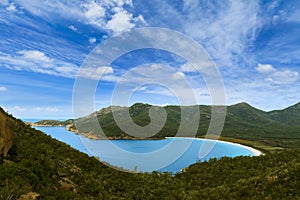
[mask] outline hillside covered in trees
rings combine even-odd
[[[258,142],[260,145],[264,145],[282,148],[295,148],[300,147],[300,103],[289,107],[285,109],[267,112],[257,109],[246,103],[240,103],[231,106],[227,106],[225,124],[221,134],[223,139],[230,138],[246,140]],[[56,125],[68,125],[69,130],[78,131],[81,133],[89,133],[90,138],[101,138],[98,128],[93,129],[90,123],[90,119],[95,116],[96,116],[106,136],[113,138],[132,138],[132,136],[127,134],[116,124],[112,111],[122,112],[129,108],[117,106],[112,106],[105,108],[103,108],[87,116],[75,119],[75,125],[72,120],[60,121],[54,121]],[[152,136],[152,138],[158,138],[171,137],[175,136],[181,121],[181,110],[180,106],[165,106],[164,108],[167,114],[167,120],[163,127],[157,134]],[[130,115],[135,123],[141,126],[145,126],[150,123],[149,111],[151,107],[158,108],[158,106],[152,106],[148,104],[137,103],[129,107]],[[197,133],[197,137],[204,137],[207,133],[211,117],[211,106],[207,106],[199,105],[200,117],[199,125]],[[53,125],[53,120],[42,120],[32,125]],[[186,137],[195,135],[193,131],[187,131]],[[131,123],[125,119],[121,123],[126,124],[124,125]],[[187,107],[184,109],[192,109],[193,106]],[[77,126],[81,130],[76,130]],[[190,136],[188,132],[193,132]]]
[[[173,175],[166,173],[129,173],[118,171],[100,163],[96,158],[90,157],[32,128],[21,121],[10,116],[1,109],[1,124],[5,124],[4,121],[11,121],[8,126],[1,127],[0,136],[3,137],[4,130],[13,136],[13,145],[9,148],[6,157],[1,153],[0,166],[0,199],[16,199],[30,197],[34,199],[132,199],[266,199],[295,199],[300,198],[300,150],[296,148],[283,150],[275,153],[267,153],[263,156],[255,157],[243,157],[215,159],[201,163],[197,163],[184,170],[184,172]]]

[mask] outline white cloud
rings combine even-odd
[[[5,5],[3,6],[9,5],[9,1],[7,0],[1,0],[0,3],[0,5]]]
[[[279,85],[288,84],[292,83],[298,80],[299,80],[299,73],[295,71],[289,70],[279,70],[275,69],[272,65],[268,64],[258,64],[258,65],[255,69],[259,72],[265,75],[267,75],[266,76],[265,80],[273,84]]]
[[[181,71],[186,72],[197,72],[197,71],[193,66],[188,63],[184,63],[186,64],[183,64],[180,68]]]
[[[60,18],[70,20],[74,20],[83,23],[92,25],[98,28],[103,31],[112,31],[114,34],[129,30],[131,28],[135,27],[136,24],[147,24],[144,18],[141,14],[134,18],[130,10],[125,8],[134,6],[131,0],[106,0],[100,1],[96,0],[74,1],[70,0],[45,1],[33,0],[29,1],[15,0],[16,3],[25,10],[36,16],[38,16],[50,21],[54,20],[59,21]],[[74,25],[70,25],[69,28],[74,31],[77,31],[77,29]]]
[[[69,26],[67,27],[75,32],[77,32],[78,29],[73,25],[71,25]]]
[[[292,22],[300,23],[300,10],[299,6],[297,9],[296,7],[294,8],[288,12],[281,11],[280,14],[283,15],[283,19],[285,16],[287,19],[287,21]]]
[[[43,52],[35,50],[23,50],[17,52],[17,55],[11,55],[0,53],[0,59],[2,66],[12,70],[24,71],[28,71],[45,74],[64,77],[71,78],[75,78],[78,68],[76,65],[46,56]]]
[[[41,17],[48,19],[47,20],[55,18],[61,18],[74,20],[88,24],[91,24],[101,29],[105,29],[106,25],[107,19],[111,17],[111,11],[116,8],[123,9],[123,6],[127,5],[132,7],[133,5],[131,0],[106,0],[100,1],[96,0],[76,1],[68,1],[63,0],[53,1],[46,1],[34,0],[28,1],[16,0],[17,3],[24,9],[28,11],[34,15]]]
[[[145,25],[149,25],[148,24],[142,15],[138,15],[137,17],[133,18],[133,21],[138,22],[140,22]]]
[[[19,106],[14,106],[11,112],[14,113],[13,111],[26,111],[27,109],[23,107]]]
[[[184,79],[185,78],[185,74],[182,72],[177,72],[173,74],[172,77],[172,78],[177,80],[180,79]]]
[[[284,70],[282,71],[277,71],[271,74],[266,80],[274,84],[279,84],[277,85],[285,84],[289,84],[294,82],[298,80],[299,80],[299,73],[294,71],[288,70]]]
[[[21,50],[23,51],[18,51],[17,53],[22,55],[23,57],[23,58],[33,61],[41,62],[50,63],[52,62],[50,58],[48,57],[42,52],[35,50]]]
[[[255,39],[257,33],[262,26],[263,17],[261,17],[260,2],[259,0],[248,1],[246,2],[242,0],[231,0],[221,1],[217,3],[213,3],[209,1],[204,1],[200,3],[198,1],[188,0],[184,0],[182,10],[174,8],[171,2],[160,1],[160,6],[157,8],[156,15],[152,16],[147,16],[147,21],[155,22],[157,26],[167,27],[173,29],[183,32],[194,39],[201,44],[212,57],[218,66],[226,66],[235,67],[238,62],[242,59],[245,61],[252,62],[252,57],[247,52],[247,47],[252,44]]]
[[[35,107],[34,109],[35,111],[44,112],[59,112],[60,110],[56,107]]]
[[[175,69],[165,65],[155,64],[150,64],[133,68],[129,71],[119,78],[119,83],[118,81],[119,88],[116,90],[114,92],[121,97],[124,97],[132,92],[136,92],[138,91],[148,96],[147,94],[163,96],[163,97],[170,98],[180,99],[180,103],[185,105],[190,104],[196,104],[199,94],[198,89],[200,87],[193,87],[196,85],[191,83],[190,77],[185,75],[182,71],[176,71]],[[201,94],[203,91],[201,89]]]
[[[3,86],[0,86],[0,92],[4,92],[7,91],[7,88]]]
[[[90,39],[89,37],[89,43],[92,44],[93,44],[97,41],[95,37],[91,37]]]
[[[101,80],[109,81],[113,81],[112,82],[117,80],[117,77],[113,75],[114,70],[113,69],[112,67],[108,66],[101,66],[97,68],[81,68],[78,74],[78,76],[91,79],[97,80],[101,78]]]
[[[17,12],[17,9],[14,3],[10,3],[8,7],[6,7],[6,10],[9,12],[13,12],[11,13]]]
[[[132,91],[145,91],[149,88],[146,86],[140,86],[142,87],[137,87]]]
[[[213,67],[214,66],[212,62],[208,61],[200,60],[202,61],[198,61],[198,66],[196,66],[197,68],[196,68],[190,64],[188,63],[184,63],[180,68],[181,71],[184,72],[198,72],[198,70],[196,69],[201,69],[209,67]]]
[[[112,67],[108,66],[109,67],[105,66],[100,66],[102,67],[98,67],[96,70],[97,73],[100,74],[112,74],[114,72]]]
[[[84,10],[84,16],[88,19],[89,23],[102,27],[104,23],[103,18],[105,15],[105,7],[104,9],[101,5],[94,1],[89,1],[88,3],[84,3],[83,2],[82,7]]]
[[[124,5],[125,4],[132,6],[133,6],[132,1],[133,0],[114,0],[112,1],[120,7]]]
[[[79,76],[91,79],[99,79],[102,75],[101,80],[113,82],[117,81],[120,78],[113,74],[114,72],[113,68],[108,66],[101,66],[97,68],[82,68],[79,75],[78,73],[80,68],[74,64],[65,62],[57,59],[51,58],[47,56],[42,52],[35,50],[23,50],[18,52],[19,55],[17,56],[8,55],[0,52],[0,61],[2,64],[2,66],[12,70],[25,71],[29,71],[44,74],[63,77],[68,78],[75,78]]]
[[[132,23],[132,14],[131,14],[126,11],[122,9],[116,9],[116,13],[112,16],[111,20],[108,21],[106,25],[106,28],[112,31],[116,34],[121,33],[125,31],[127,31],[134,27],[135,25],[136,24]]]
[[[271,73],[276,71],[273,67],[272,65],[268,64],[257,64],[259,65],[255,68],[258,72],[266,74]]]

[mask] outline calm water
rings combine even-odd
[[[91,156],[95,156],[100,158],[100,160],[107,162],[115,166],[121,167],[126,169],[146,172],[157,171],[167,171],[173,173],[179,172],[182,169],[198,161],[203,161],[212,158],[225,157],[248,156],[253,156],[253,153],[249,150],[241,146],[223,142],[217,142],[210,140],[206,140],[182,138],[170,138],[163,140],[93,140],[77,135],[72,132],[66,131],[64,127],[36,127],[34,128],[44,132],[52,137],[70,145],[74,148]]]

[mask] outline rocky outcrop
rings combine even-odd
[[[9,150],[12,147],[13,143],[14,131],[14,120],[8,116],[6,112],[2,109],[0,107],[0,156],[2,156],[6,157],[7,154]]]
[[[40,198],[40,194],[39,194],[35,192],[29,192],[29,193],[21,195],[19,199],[17,200],[38,200]]]
[[[76,186],[75,184],[66,177],[62,178],[59,182],[60,186],[61,184],[61,189],[67,191],[71,191],[77,193]]]

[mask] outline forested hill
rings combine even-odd
[[[246,103],[239,103],[239,104],[228,106],[227,109],[225,125],[221,135],[220,136],[253,141],[258,141],[267,145],[285,148],[295,148],[300,147],[300,103],[285,109],[267,112],[257,109]],[[129,138],[133,136],[128,135],[117,126],[113,117],[112,110],[121,111],[128,108],[117,106],[112,106],[102,109],[85,117],[80,118],[75,120],[77,127],[80,127],[79,133],[89,133],[90,136],[102,138],[98,135],[99,131],[91,128],[89,121],[91,117],[96,116],[103,130],[107,137],[122,138]],[[167,120],[164,126],[153,138],[163,138],[167,136],[175,136],[178,130],[181,118],[181,111],[180,106],[164,106],[167,113]],[[137,103],[129,107],[130,114],[134,122],[140,126],[144,126],[150,123],[149,110],[152,107],[158,107],[141,103]],[[199,127],[197,133],[199,137],[206,135],[211,116],[211,106],[199,106],[200,114],[200,118]],[[69,126],[69,130],[76,130],[76,126],[74,124]],[[69,121],[59,122],[63,125],[70,124],[71,120],[67,120]],[[130,123],[123,119],[122,124]],[[43,125],[45,121],[36,123]],[[186,136],[195,136],[186,134]]]
[[[194,164],[180,173],[175,175],[155,173],[143,173],[135,174],[118,171],[102,164],[96,159],[80,152],[63,143],[58,141],[10,116],[0,109],[0,122],[1,126],[0,133],[0,141],[3,141],[3,132],[13,134],[13,142],[6,155],[0,154],[0,199],[83,199],[185,199],[296,199],[300,197],[300,150],[293,149],[256,157],[243,157],[214,159],[207,162]]]

